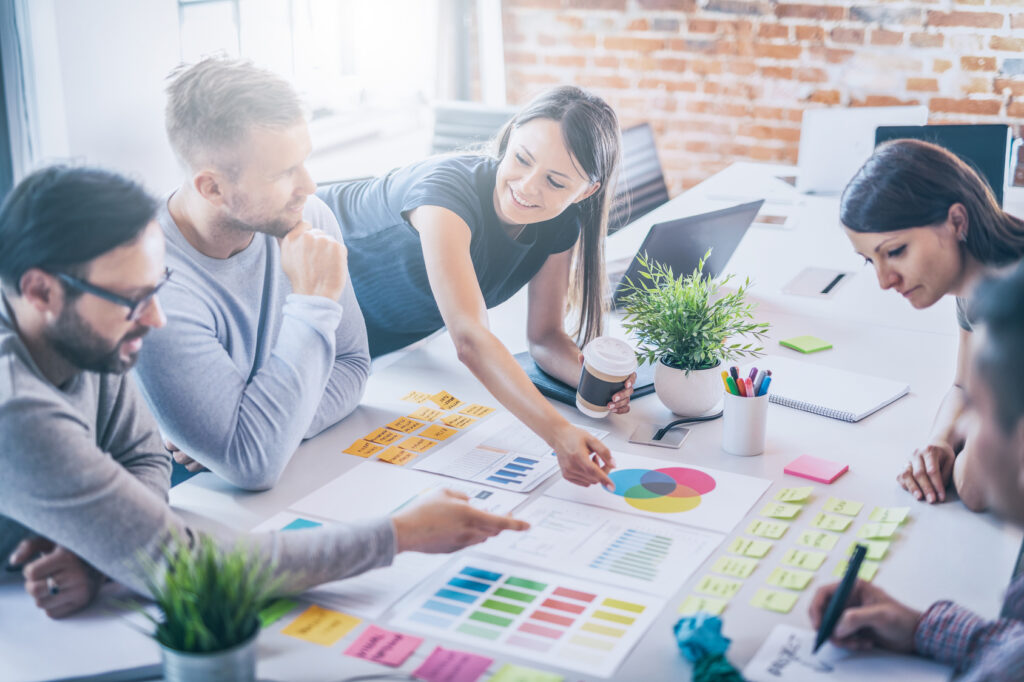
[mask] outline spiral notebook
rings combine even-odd
[[[856,422],[892,403],[909,392],[909,385],[904,382],[821,366],[777,356],[766,356],[751,364],[761,368],[773,370],[769,393],[769,402],[849,422]]]

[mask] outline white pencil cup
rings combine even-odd
[[[728,453],[741,456],[751,456],[763,454],[766,446],[766,432],[767,410],[769,401],[767,395],[755,397],[742,397],[726,392],[724,396],[723,415],[723,449]]]

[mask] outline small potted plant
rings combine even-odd
[[[242,546],[229,550],[221,550],[209,536],[200,536],[194,548],[174,538],[163,550],[164,563],[158,564],[146,559],[147,585],[160,613],[158,617],[142,612],[155,626],[154,638],[161,647],[164,679],[170,682],[250,682],[255,680],[258,635],[260,627],[259,613],[272,601],[282,582],[268,563],[258,560]]]
[[[754,304],[744,301],[751,283],[748,279],[732,293],[722,293],[720,289],[732,279],[731,275],[716,280],[705,276],[702,270],[710,249],[690,275],[675,276],[670,268],[653,261],[643,254],[638,282],[626,281],[624,328],[635,335],[639,343],[636,355],[641,362],[657,363],[655,370],[655,390],[661,401],[673,412],[681,416],[699,416],[707,413],[718,401],[722,393],[721,364],[738,358],[759,356],[764,348],[752,342],[742,343],[734,338],[748,335],[760,344],[771,325],[753,321]]]

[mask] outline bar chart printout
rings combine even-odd
[[[664,604],[664,600],[573,578],[567,578],[529,568],[522,568],[480,557],[467,557],[425,582],[397,606],[393,625],[465,642],[478,647],[602,676],[610,676],[648,628]]]

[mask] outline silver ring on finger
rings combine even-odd
[[[50,595],[57,595],[60,591],[60,587],[56,580],[53,576],[47,576],[46,581],[46,586],[48,591]]]

